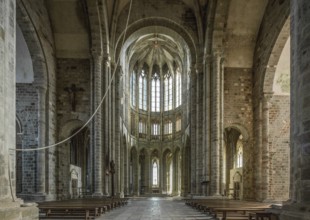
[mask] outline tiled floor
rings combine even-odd
[[[154,197],[152,198],[142,198],[130,199],[128,205],[113,210],[96,219],[101,220],[198,220],[202,220],[213,219],[205,214],[199,212],[188,206],[182,201],[177,199],[169,198],[158,198]]]

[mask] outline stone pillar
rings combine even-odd
[[[110,58],[107,56],[103,58],[103,86],[102,84],[104,94],[102,95],[106,95],[103,104],[102,112],[104,120],[102,120],[106,123],[102,124],[102,126],[104,139],[103,142],[103,148],[104,150],[103,155],[104,163],[103,165],[104,169],[104,173],[108,174],[109,172],[109,163],[111,158],[110,145],[110,140],[111,140],[109,136],[111,132],[110,125],[110,117],[111,117],[110,113],[109,108],[111,108],[110,101],[110,93],[111,95],[110,88],[108,92],[107,90],[110,82]],[[109,176],[105,174],[104,179],[104,195],[109,195]]]
[[[15,94],[16,86],[15,74],[16,50],[15,46],[16,44],[16,1],[12,0],[2,0],[0,3],[0,52],[1,56],[0,61],[0,117],[1,124],[0,129],[0,219],[10,220],[21,219],[23,218],[22,214],[22,210],[20,207],[19,201],[16,201],[14,182],[10,181],[15,179],[15,162],[14,158],[10,158],[10,154],[14,156],[15,152],[10,153],[10,149],[14,149],[16,145],[16,132],[15,128],[16,122],[16,98]],[[34,207],[24,209],[28,216],[24,216],[24,219],[30,219],[38,218],[38,209]]]
[[[102,185],[103,178],[102,173],[103,175],[102,168],[102,113],[101,109],[99,109],[94,117],[93,121],[94,127],[94,183],[94,194],[95,196],[99,196],[103,195],[103,183]],[[99,105],[102,98],[102,57],[101,53],[97,52],[93,52],[92,57],[93,55],[93,62],[94,84],[94,108],[96,109]]]
[[[145,193],[149,193],[149,191],[152,185],[150,185],[150,179],[151,171],[150,173],[151,169],[150,164],[151,164],[150,160],[150,156],[149,152],[146,152],[145,159],[145,186],[144,191]]]
[[[114,151],[114,160],[116,164],[116,173],[114,181],[116,192],[116,193],[120,193],[120,91],[119,93],[120,87],[119,89],[120,83],[120,78],[122,75],[122,71],[121,66],[118,66],[114,68],[116,68],[115,73],[112,84],[112,103],[113,109],[112,113],[113,123],[113,131],[112,137],[113,135],[113,140],[112,144]]]
[[[204,83],[202,84],[204,85],[203,90],[204,94],[203,101],[203,111],[204,113],[203,120],[203,166],[204,184],[205,184],[202,189],[202,195],[208,195],[208,193],[207,184],[210,179],[210,169],[209,171],[210,163],[210,148],[211,144],[210,131],[211,128],[210,123],[211,119],[210,117],[211,107],[210,109],[211,103],[211,79],[211,64],[212,60],[209,55],[205,62],[204,78],[203,79]]]
[[[290,180],[290,199],[287,204],[282,209],[280,220],[294,220],[309,219],[310,201],[310,133],[309,120],[310,110],[309,106],[310,92],[310,82],[309,78],[310,74],[309,64],[310,60],[309,54],[310,54],[309,34],[310,21],[309,23],[310,11],[310,1],[306,0],[300,0],[296,1],[291,1],[291,121],[290,144],[291,150],[290,161],[291,165]]]
[[[191,180],[191,184],[190,188],[191,190],[191,194],[196,194],[197,192],[197,184],[196,165],[197,156],[196,149],[196,118],[196,101],[197,93],[196,95],[197,87],[197,76],[195,68],[194,69],[192,66],[190,76],[191,74],[190,87],[190,134],[191,140],[190,138],[191,144],[191,159],[190,157],[191,163],[191,174],[190,178]]]
[[[211,175],[210,179],[211,189],[211,196],[220,196],[220,131],[220,118],[221,114],[220,109],[220,100],[221,102],[220,93],[220,85],[221,65],[220,67],[221,58],[220,53],[214,53],[213,58],[213,69],[211,79],[212,86],[211,93],[211,101],[212,105],[211,106],[211,144]]]
[[[272,96],[272,93],[264,93],[262,103],[262,171],[262,199],[266,201],[270,200],[270,170],[269,141],[269,114],[270,100]]]
[[[202,193],[202,184],[200,184],[204,181],[203,172],[203,162],[204,158],[203,149],[203,123],[202,125],[203,119],[203,74],[201,66],[197,71],[196,82],[197,89],[196,87],[196,122],[196,161],[195,159],[196,167],[196,194],[201,195]]]
[[[38,86],[40,87],[37,87],[39,107],[39,111],[38,134],[38,148],[46,146],[46,93],[46,88],[42,87]],[[45,181],[46,179],[45,175],[46,171],[46,150],[40,150],[36,152],[37,156],[37,162],[36,167],[37,171],[36,190],[37,196],[44,196],[46,193],[46,185]],[[40,199],[41,200],[45,198]]]
[[[255,143],[255,158],[258,158],[255,160],[255,167],[254,165],[255,174],[254,172],[255,178],[255,188],[257,189],[255,192],[255,197],[258,201],[262,201],[263,200],[262,195],[262,147],[263,149],[262,140],[262,101],[263,100],[259,99],[255,108],[255,112],[254,112],[256,120],[254,123],[254,132],[256,140]]]

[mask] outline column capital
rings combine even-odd
[[[101,51],[97,49],[93,49],[92,47],[91,52],[91,54],[93,58],[101,58],[101,60],[103,55],[102,51]]]
[[[269,102],[271,98],[272,98],[274,94],[273,92],[263,92],[261,96],[261,99],[268,102],[268,100]]]

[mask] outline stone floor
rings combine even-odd
[[[179,199],[167,198],[151,197],[153,198],[136,198],[130,199],[129,203],[125,206],[111,211],[105,214],[101,217],[95,219],[102,220],[198,220],[202,220],[213,219],[205,214],[199,212],[186,205],[183,201]]]

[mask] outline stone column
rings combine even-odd
[[[39,86],[37,87],[38,97],[39,106],[38,129],[38,148],[46,146],[46,93],[46,88]],[[45,187],[46,185],[45,181],[46,165],[46,150],[40,150],[36,152],[37,157],[37,161],[36,168],[37,169],[36,192],[39,196],[45,195],[46,193]]]
[[[110,145],[111,144],[110,140],[111,140],[109,136],[111,132],[110,125],[110,117],[111,117],[109,108],[110,109],[111,108],[110,101],[110,97],[109,97],[111,93],[109,89],[108,93],[107,91],[110,81],[110,58],[106,55],[103,59],[103,80],[102,78],[103,95],[106,95],[103,104],[102,112],[104,121],[105,122],[102,126],[103,131],[102,131],[104,139],[103,142],[103,150],[104,148],[103,157],[104,161],[103,168],[104,173],[107,174],[109,173],[109,163],[111,158]],[[104,175],[104,195],[109,195],[109,182],[110,184],[109,178],[111,178],[107,175]]]
[[[146,152],[145,159],[145,186],[144,191],[145,193],[149,193],[150,187],[151,189],[150,180],[150,172],[151,174],[150,170],[151,172],[150,168],[151,170],[150,163],[151,165],[150,158],[150,153],[148,152]]]
[[[203,166],[204,184],[205,184],[202,189],[202,195],[208,195],[207,183],[210,181],[210,174],[209,176],[210,171],[209,166],[210,168],[210,153],[211,137],[210,139],[211,130],[210,132],[211,127],[210,123],[211,101],[211,81],[210,83],[211,75],[211,64],[212,60],[209,55],[206,60],[204,73],[203,77],[203,86],[204,84],[203,91],[204,95],[203,100],[203,113],[204,111],[203,120],[203,156],[204,154],[203,162]]]
[[[10,149],[14,149],[16,145],[16,141],[15,136],[16,132],[15,128],[16,120],[16,109],[15,102],[16,104],[15,90],[16,88],[15,73],[16,52],[15,47],[16,43],[15,39],[16,33],[16,1],[2,0],[0,3],[0,52],[1,56],[0,61],[0,119],[1,123],[0,130],[0,219],[12,220],[18,219],[22,219],[22,216],[19,202],[14,201],[16,200],[14,184],[9,180],[14,179],[14,175],[15,163],[12,163],[10,156]],[[38,212],[35,208],[33,213]],[[38,218],[38,214],[37,215],[32,218]],[[31,216],[24,216],[25,219],[29,217]],[[12,183],[12,188],[10,183]]]
[[[99,109],[96,114],[93,120],[94,128],[94,184],[94,194],[95,196],[99,196],[103,195],[103,186],[102,182],[103,178],[102,173],[103,175],[102,168],[102,113],[101,109]],[[99,105],[102,98],[102,57],[101,53],[97,52],[93,52],[92,57],[93,55],[93,61],[94,83],[94,108],[96,109]]]
[[[256,103],[257,103],[254,114],[256,119],[254,122],[254,132],[256,140],[255,143],[255,158],[258,158],[255,160],[255,164],[254,168],[255,172],[254,174],[255,178],[255,188],[257,189],[255,192],[255,197],[258,201],[262,201],[263,200],[262,195],[262,177],[261,179],[262,173],[262,124],[262,101],[260,98]]]
[[[196,166],[196,194],[201,195],[202,193],[202,186],[201,184],[203,180],[204,182],[203,171],[203,162],[204,158],[203,149],[203,123],[202,125],[203,119],[203,75],[202,68],[200,65],[200,68],[198,68],[196,81],[197,79],[196,86],[197,86],[196,91],[196,144],[196,162],[195,160]]]
[[[294,220],[309,219],[310,201],[310,135],[309,120],[310,110],[309,106],[310,92],[310,82],[309,78],[310,74],[309,64],[310,60],[309,54],[310,50],[309,38],[310,34],[308,30],[310,26],[309,18],[310,16],[310,1],[306,0],[300,0],[296,1],[291,1],[291,84],[291,138],[290,145],[291,149],[290,162],[291,166],[290,179],[290,199],[287,204],[282,209],[281,220]]]
[[[196,122],[197,124],[196,117],[196,101],[197,93],[196,95],[197,87],[197,78],[196,69],[192,67],[190,75],[191,75],[190,84],[190,133],[191,140],[190,138],[191,144],[191,156],[190,161],[191,159],[191,165],[190,170],[191,168],[191,174],[190,178],[191,180],[191,184],[190,188],[191,190],[191,194],[196,194],[197,192],[197,184],[196,165],[197,156],[196,149]]]
[[[221,114],[220,109],[220,100],[221,102],[220,93],[220,82],[221,66],[220,68],[221,54],[217,52],[213,54],[213,69],[211,79],[212,86],[211,93],[211,104],[212,102],[211,111],[211,167],[211,183],[210,181],[211,187],[211,196],[220,196],[220,122],[220,118]]]
[[[120,91],[119,93],[120,87],[119,89],[120,83],[120,78],[122,75],[122,71],[121,66],[117,66],[115,72],[112,85],[112,103],[113,109],[112,113],[113,123],[113,140],[112,144],[114,151],[114,159],[116,166],[116,171],[114,183],[115,185],[116,193],[120,193],[120,141]]]
[[[270,198],[270,171],[269,140],[269,112],[270,102],[269,102],[272,96],[272,93],[264,93],[262,99],[262,151],[262,199],[265,200],[269,200]]]

